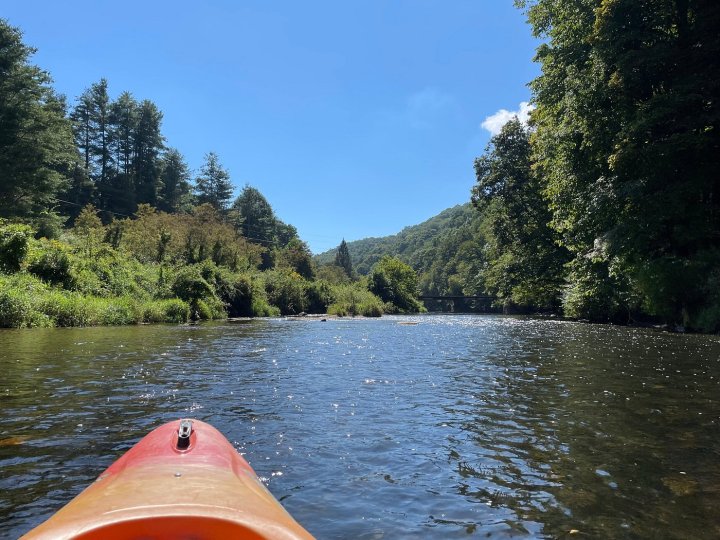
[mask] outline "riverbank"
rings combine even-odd
[[[197,257],[153,258],[138,256],[148,249],[130,249],[121,243],[106,242],[110,227],[101,227],[93,232],[81,234],[76,230],[64,231],[60,240],[35,239],[33,230],[27,225],[0,223],[0,328],[124,325],[151,323],[181,323],[193,320],[215,320],[236,317],[276,317],[303,313],[348,316],[360,315],[375,317],[398,312],[397,306],[383,301],[368,290],[367,280],[339,283],[303,277],[275,252],[276,264],[270,269],[260,271],[260,259],[235,257],[231,264],[216,263],[210,256],[197,261]],[[144,243],[154,245],[157,234],[145,230]],[[143,247],[137,236],[129,247]]]

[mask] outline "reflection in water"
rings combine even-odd
[[[119,328],[10,330],[0,332],[0,403],[3,413],[0,434],[0,537],[15,538],[51,514],[154,426],[183,415],[207,420],[224,432],[293,515],[319,538],[479,537],[496,538],[720,538],[717,507],[720,502],[720,342],[717,337],[672,335],[646,330],[491,316],[421,316],[370,320],[256,321],[244,325],[150,326]]]

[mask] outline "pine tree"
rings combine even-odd
[[[13,216],[34,217],[50,209],[58,193],[67,187],[69,178],[77,161],[70,122],[65,118],[65,102],[51,89],[51,77],[39,68],[28,63],[29,57],[36,51],[22,43],[20,31],[0,18],[0,216]]]
[[[138,203],[145,203],[155,206],[157,202],[158,191],[160,183],[160,163],[159,156],[164,147],[164,139],[160,130],[162,118],[162,114],[155,104],[149,100],[144,100],[139,104],[137,124],[134,139],[134,150],[133,167],[136,197]]]
[[[221,212],[226,212],[232,195],[233,188],[228,171],[222,166],[217,155],[213,152],[209,152],[205,157],[205,163],[202,167],[199,176],[195,179],[196,183],[195,190],[198,204],[209,203],[217,210]]]
[[[271,206],[265,197],[255,188],[246,184],[233,204],[233,209],[238,213],[239,227],[243,235],[252,241],[267,247],[275,245],[276,241],[276,231],[277,219]]]
[[[335,265],[340,267],[344,270],[348,277],[353,277],[353,268],[351,258],[347,244],[344,238],[339,245],[335,260]]]
[[[178,212],[188,201],[191,189],[190,184],[190,173],[187,165],[181,153],[177,150],[172,148],[167,150],[162,159],[161,172],[161,189],[158,207],[167,212]]]

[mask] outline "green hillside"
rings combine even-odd
[[[480,229],[481,215],[467,202],[446,210],[420,224],[407,227],[397,234],[378,238],[367,238],[347,243],[354,268],[358,274],[365,275],[385,255],[395,256],[412,266],[419,275],[422,294],[480,294],[484,292],[478,276],[483,263],[483,237]],[[333,249],[316,256],[315,261],[321,265],[334,263],[337,250]]]

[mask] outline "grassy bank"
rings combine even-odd
[[[210,258],[191,263],[179,259],[159,262],[138,255],[138,249],[131,250],[104,240],[107,231],[100,229],[91,234],[76,229],[64,231],[58,240],[36,239],[34,231],[28,225],[0,223],[0,328],[69,326],[120,325],[147,323],[180,323],[192,320],[207,320],[243,316],[255,317],[289,315],[303,313],[332,313],[342,315],[381,316],[384,302],[368,291],[365,283],[333,284],[323,280],[308,280],[289,267],[279,267],[261,272],[253,265],[245,265],[242,270],[213,262]],[[148,232],[148,245],[153,243],[153,234]]]

